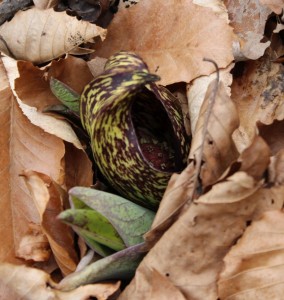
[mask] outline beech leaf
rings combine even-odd
[[[219,295],[221,299],[239,300],[244,299],[248,300],[261,299],[267,299],[271,297],[274,299],[281,299],[283,295],[284,281],[283,283],[284,266],[284,240],[283,235],[284,217],[284,213],[280,211],[270,211],[263,214],[261,219],[253,222],[246,230],[242,237],[235,246],[234,245],[224,259],[225,263],[225,267],[220,276],[218,284]]]
[[[53,299],[62,300],[86,300],[91,298],[89,297],[94,297],[98,300],[106,300],[119,289],[120,283],[103,283],[83,286],[69,292],[65,292],[58,289],[58,285],[53,281],[48,274],[41,270],[34,268],[29,268],[25,266],[17,266],[5,263],[6,264],[0,264],[0,287],[1,297],[4,299],[9,299],[18,300],[22,299],[37,300],[49,300]]]
[[[140,55],[148,65],[152,73],[155,73],[161,77],[161,84],[165,85],[181,81],[188,82],[197,77],[203,75],[208,75],[214,71],[214,66],[203,61],[203,57],[213,59],[221,69],[229,65],[233,59],[231,48],[234,36],[232,30],[225,20],[217,16],[211,9],[193,4],[192,1],[183,0],[179,1],[170,0],[170,1],[157,0],[154,2],[150,0],[144,0],[131,7],[126,9],[120,9],[109,26],[106,40],[96,48],[96,55],[106,58],[118,51],[123,50],[133,51]]]
[[[80,21],[75,18],[68,15],[64,12],[56,12],[52,9],[41,10],[34,7],[24,11],[18,11],[11,21],[4,23],[0,28],[0,33],[1,37],[0,44],[0,50],[4,53],[18,60],[27,60],[37,64],[49,61],[62,55],[70,51],[81,44],[99,36],[103,39],[106,33],[105,29],[85,21]]]

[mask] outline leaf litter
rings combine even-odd
[[[282,243],[284,178],[283,167],[283,119],[282,106],[283,95],[281,54],[283,57],[283,38],[281,34],[281,17],[270,13],[281,14],[281,1],[245,1],[240,5],[233,1],[173,1],[167,4],[161,1],[142,0],[120,5],[118,12],[109,26],[106,40],[95,45],[96,51],[87,64],[83,59],[69,56],[38,67],[30,63],[47,62],[71,50],[66,48],[43,57],[34,52],[28,53],[20,49],[19,58],[29,61],[13,61],[5,57],[1,59],[0,111],[3,130],[0,135],[1,143],[1,208],[4,213],[0,228],[0,235],[5,242],[0,251],[1,292],[9,298],[46,299],[51,296],[61,299],[88,299],[91,295],[103,300],[114,294],[121,299],[234,299],[279,298],[283,293]],[[73,272],[78,264],[77,242],[71,230],[54,217],[68,207],[66,192],[75,186],[90,186],[94,183],[91,163],[83,149],[85,145],[79,141],[71,127],[63,120],[57,124],[54,116],[49,116],[52,130],[42,124],[43,111],[47,105],[59,104],[49,88],[49,79],[54,76],[80,94],[85,84],[102,72],[105,59],[118,50],[132,50],[141,55],[152,71],[160,76],[162,85],[186,82],[188,90],[180,91],[189,102],[187,115],[191,118],[192,145],[187,168],[179,174],[173,174],[150,229],[144,236],[145,242],[138,251],[128,248],[99,260],[97,256],[79,272]],[[208,100],[212,94],[216,73],[211,65],[202,61],[203,57],[214,59],[218,65],[221,76],[215,103],[211,112],[205,136],[201,134],[204,124],[204,115],[208,108]],[[1,33],[8,25],[12,33],[23,16],[23,22],[30,22],[33,9],[16,14],[13,20],[0,27]],[[15,264],[35,265],[43,270],[60,269],[63,277],[68,274],[59,285],[52,283],[49,275],[42,271]],[[119,297],[119,283],[89,283],[114,278],[119,280],[132,277],[137,267],[135,276]],[[39,121],[35,122],[25,109],[25,104],[33,109]],[[37,179],[28,189],[21,174],[28,180]],[[44,48],[45,42],[38,37],[34,43]],[[200,174],[196,164],[197,158],[201,161]],[[67,138],[66,130],[71,130],[73,138]],[[105,31],[99,28],[97,34],[104,37]],[[198,151],[204,138],[204,151]],[[43,1],[37,1],[37,5],[49,5]],[[8,278],[7,273],[20,274]],[[96,187],[105,188],[98,181]],[[81,241],[80,249],[87,248]],[[4,46],[6,54],[12,54]],[[199,185],[194,184],[196,177]]]

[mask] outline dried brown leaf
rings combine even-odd
[[[209,86],[202,106],[193,137],[189,158],[194,159],[200,155],[201,146],[204,138],[205,141],[202,158],[204,162],[202,166],[200,175],[204,187],[205,186],[212,184],[217,181],[222,174],[233,161],[237,159],[238,153],[232,139],[232,134],[239,124],[239,121],[235,105],[227,95],[224,85],[220,82],[214,106],[210,114],[206,137],[203,136],[203,128],[208,108],[209,100],[213,92],[214,86],[216,86],[216,82],[212,82]]]
[[[193,3],[198,5],[210,8],[218,15],[229,23],[228,11],[223,1],[221,0],[193,0]]]
[[[269,46],[270,42],[260,42],[263,38],[266,21],[268,17],[271,12],[271,10],[260,4],[259,0],[226,0],[225,3],[229,12],[230,24],[234,29],[234,31],[238,36],[240,40],[235,42],[234,56],[237,61],[241,60],[252,59],[257,59],[263,55],[266,48]]]
[[[57,5],[59,1],[60,0],[33,0],[35,7],[37,7],[39,9],[46,9],[51,8]]]
[[[150,292],[152,288],[151,277],[154,269],[165,276],[177,287],[178,287],[186,299],[207,299],[212,300],[217,298],[217,289],[216,282],[218,275],[222,268],[222,259],[230,248],[236,238],[240,236],[246,226],[246,221],[252,213],[253,209],[249,204],[253,202],[245,198],[235,203],[214,204],[210,203],[204,204],[192,204],[164,234],[151,250],[141,263],[136,272],[138,275],[126,289],[121,296],[119,300],[132,299],[150,299]],[[225,200],[228,190],[224,188],[222,198]],[[218,202],[219,193],[211,202]]]
[[[55,258],[60,268],[64,275],[67,275],[75,270],[78,260],[75,250],[73,236],[71,228],[55,218],[63,211],[64,194],[56,184],[47,176],[38,172],[26,171],[23,174],[26,183],[33,197],[36,207],[41,207],[40,212],[40,224],[44,233],[46,235]]]
[[[155,244],[157,241],[163,234],[176,220],[179,215],[182,208],[187,202],[192,200],[193,184],[195,174],[196,170],[194,164],[190,163],[183,171],[181,174],[173,174],[169,182],[166,190],[161,202],[157,213],[151,227],[151,230],[144,235],[146,242],[151,245]]]
[[[101,45],[97,47],[96,55],[107,58],[112,54],[120,50],[127,50],[136,52],[145,60],[151,71],[161,76],[161,84],[169,84],[182,81],[188,82],[197,77],[203,75],[208,75],[214,71],[214,67],[203,60],[204,57],[215,60],[220,68],[227,67],[233,60],[231,48],[233,37],[232,31],[226,21],[218,17],[211,9],[199,6],[194,4],[190,1],[183,0],[177,1],[172,0],[168,1],[158,0],[154,2],[150,0],[143,0],[136,5],[126,9],[120,9],[114,18],[111,24],[108,28],[108,34],[106,39]]]
[[[6,54],[18,60],[27,60],[37,64],[49,61],[62,55],[70,51],[79,45],[99,36],[103,39],[106,33],[105,29],[85,21],[80,21],[75,18],[68,15],[64,12],[56,12],[52,9],[41,10],[34,7],[28,10],[17,12],[11,21],[3,24],[0,28],[0,33],[1,37],[0,44],[0,50]]]
[[[32,260],[38,262],[48,261],[51,255],[51,251],[49,243],[47,238],[45,234],[44,234],[40,225],[31,223],[30,225],[29,223],[29,229],[25,236],[24,235],[20,243],[18,252],[20,256],[26,260]]]
[[[251,226],[247,228],[244,234],[237,244],[229,252],[224,259],[225,263],[225,268],[222,272],[218,283],[218,287],[220,299],[228,299],[232,300],[239,299],[281,299],[284,291],[284,284],[283,279],[284,270],[283,266],[284,260],[284,237],[283,239],[284,216],[283,212],[277,211],[271,211],[265,213],[260,220],[253,222]]]
[[[241,74],[233,80],[232,89],[232,98],[237,107],[240,119],[240,126],[234,134],[234,139],[239,151],[241,151],[251,143],[257,131],[256,124],[259,121],[264,124],[268,125],[273,123],[276,120],[284,120],[284,113],[283,90],[282,85],[284,74],[284,67],[283,65],[272,62],[269,56],[265,56],[257,61],[249,61],[238,67],[240,67]],[[269,134],[273,134],[270,130]]]
[[[213,73],[208,76],[202,76],[192,81],[191,83],[187,84],[187,96],[189,112],[189,115],[191,126],[192,133],[195,131],[196,123],[198,119],[201,107],[203,102],[209,85],[212,81],[216,79],[216,73]],[[226,91],[227,95],[231,96],[231,89],[230,87],[232,83],[233,78],[232,77],[231,70],[234,66],[234,64],[230,64],[228,67],[219,71],[220,77],[220,81],[224,84]]]
[[[32,201],[23,179],[19,175],[25,169],[32,169],[47,174],[60,184],[64,181],[63,174],[62,159],[64,155],[64,145],[62,141],[30,123],[28,119],[24,116],[17,102],[12,93],[7,75],[11,71],[6,63],[4,67],[3,58],[0,64],[1,79],[0,116],[2,130],[0,134],[1,152],[1,173],[1,199],[0,204],[2,213],[0,229],[0,237],[2,241],[5,241],[0,248],[0,261],[15,261],[15,253],[17,253],[21,240],[29,230],[29,223],[38,223],[39,217],[38,212]]]
[[[284,4],[283,0],[260,0],[260,4],[261,3],[264,5],[268,7],[277,14],[281,14],[281,13],[283,10]]]
[[[115,283],[101,283],[82,286],[69,292],[63,292],[57,289],[56,290],[56,285],[52,280],[48,274],[40,270],[33,268],[29,268],[22,266],[17,266],[9,264],[0,264],[0,292],[3,299],[23,300],[21,299],[38,300],[86,300],[94,297],[99,300],[107,300],[111,296],[118,291],[120,284],[119,282]]]
[[[273,124],[265,125],[261,123],[258,124],[259,134],[266,142],[269,146],[273,155],[274,155],[279,151],[284,148],[284,139],[283,135],[284,127],[284,120],[280,121],[276,120],[272,123]],[[279,102],[281,98],[282,97],[279,97]]]

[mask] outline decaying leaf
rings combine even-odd
[[[5,212],[1,220],[0,233],[1,240],[5,240],[0,251],[0,260],[10,262],[15,260],[15,255],[22,239],[28,231],[30,222],[34,223],[38,223],[39,217],[37,210],[32,201],[23,179],[19,175],[26,169],[32,169],[49,175],[54,180],[60,184],[64,182],[62,160],[64,153],[64,143],[59,138],[52,136],[30,123],[28,119],[24,116],[17,102],[12,93],[7,75],[11,71],[8,64],[3,65],[3,61],[1,61],[1,95],[0,99],[1,125],[2,130],[0,135],[1,143],[1,199],[0,203],[1,207],[1,211]]]
[[[218,283],[218,287],[220,299],[240,300],[243,299],[251,300],[258,299],[281,299],[283,295],[284,289],[283,275],[284,271],[283,265],[284,261],[284,245],[283,240],[284,213],[279,211],[269,211],[264,214],[261,219],[253,222],[246,230],[242,237],[235,246],[234,245],[224,259],[225,267],[221,274]]]
[[[203,129],[209,104],[209,100],[212,95],[216,82],[212,82],[209,86],[202,106],[200,112],[192,142],[189,157],[189,159],[194,159],[200,155],[200,151],[204,138],[205,142],[203,152],[203,159],[204,163],[202,166],[200,175],[204,186],[212,184],[218,179],[234,159],[237,159],[238,153],[232,139],[232,134],[239,124],[239,121],[235,105],[227,95],[224,85],[220,82],[216,98],[209,120],[206,136],[203,136]]]
[[[234,32],[238,35],[239,41],[234,42],[234,56],[236,61],[251,59],[257,59],[263,55],[266,48],[270,45],[270,41],[262,42],[263,38],[266,21],[271,11],[267,8],[261,4],[259,0],[237,0],[239,1],[231,0],[226,0],[225,4],[228,10],[230,21],[231,26],[234,28]]]
[[[283,65],[275,63],[270,59],[269,55],[267,55],[257,61],[249,61],[241,65],[239,65],[241,73],[234,79],[232,86],[232,99],[236,104],[240,119],[240,126],[234,134],[234,139],[239,151],[241,151],[249,145],[254,138],[257,131],[256,126],[257,121],[267,125],[272,124],[275,119],[280,121],[284,119],[283,92],[283,83],[284,69]]]
[[[196,125],[199,115],[201,107],[205,97],[206,92],[210,83],[216,79],[216,73],[213,73],[208,76],[202,76],[195,79],[187,85],[186,91],[188,103],[189,116],[191,127],[192,134],[194,133]],[[226,93],[229,97],[231,94],[231,89],[230,87],[232,83],[233,78],[232,77],[231,70],[235,64],[231,64],[226,68],[219,71],[220,77],[220,81],[223,82],[224,86],[226,90]]]
[[[227,67],[233,60],[231,48],[233,37],[232,31],[226,21],[218,17],[211,9],[195,5],[190,1],[183,0],[179,1],[167,1],[159,0],[154,2],[150,0],[144,0],[133,6],[127,9],[120,9],[114,18],[111,24],[108,28],[108,34],[106,39],[102,44],[97,47],[96,54],[101,57],[108,57],[112,54],[121,50],[125,50],[134,51],[142,57],[148,65],[152,73],[158,74],[161,78],[161,84],[168,84],[182,81],[188,82],[197,77],[203,75],[207,75],[213,72],[214,68],[213,65],[203,61],[204,57],[215,60],[220,68]]]
[[[115,283],[105,283],[82,286],[69,292],[64,292],[59,290],[55,282],[53,282],[49,275],[41,270],[33,268],[28,268],[24,266],[17,266],[5,263],[7,264],[0,264],[0,291],[2,299],[22,300],[20,299],[39,300],[86,300],[92,297],[94,297],[99,300],[107,300],[112,295],[118,291],[120,284],[119,282]]]
[[[280,15],[283,10],[283,0],[260,0],[260,2],[264,5],[268,7],[277,14],[279,14]]]
[[[78,260],[74,246],[74,244],[72,232],[69,227],[56,218],[59,213],[63,211],[63,198],[64,196],[63,191],[60,191],[60,187],[55,184],[49,177],[43,174],[31,171],[25,171],[23,174],[26,183],[33,197],[34,202],[39,211],[40,220],[39,223],[42,227],[43,233],[46,235],[55,258],[60,268],[65,276],[75,270]]]
[[[78,21],[76,18],[69,16],[64,12],[56,12],[52,9],[41,10],[36,8],[17,12],[11,21],[4,23],[0,28],[0,33],[1,37],[0,44],[0,50],[4,53],[18,60],[27,60],[37,64],[45,62],[58,57],[70,51],[81,44],[91,40],[96,37],[105,38],[106,30],[84,21]]]

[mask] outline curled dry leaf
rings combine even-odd
[[[62,159],[64,155],[64,145],[62,140],[47,133],[30,123],[28,119],[24,116],[11,90],[7,75],[12,71],[6,61],[5,66],[3,63],[4,57],[0,62],[1,83],[0,98],[0,121],[2,130],[0,135],[1,151],[0,159],[1,175],[1,199],[0,203],[3,216],[1,220],[0,233],[1,240],[5,240],[0,250],[0,261],[4,261],[15,262],[15,255],[22,239],[28,231],[30,222],[34,223],[38,223],[39,219],[38,211],[32,202],[31,197],[23,179],[19,175],[25,169],[32,169],[47,174],[52,178],[59,183],[63,183],[63,172]]]
[[[280,193],[275,201],[271,201],[275,195],[273,190],[262,188],[263,179],[259,180],[260,176],[267,167],[269,162],[269,154],[268,147],[260,137],[247,151],[242,157],[239,172],[230,174],[214,185],[211,190],[202,196],[189,206],[185,205],[179,217],[157,242],[144,259],[138,268],[134,279],[121,296],[119,300],[134,299],[150,299],[150,293],[153,284],[151,280],[155,269],[169,280],[174,286],[179,288],[186,299],[218,299],[216,283],[223,266],[222,259],[236,241],[242,234],[247,226],[247,222],[260,215],[264,210],[279,209],[283,204],[283,197]],[[258,153],[256,162],[257,170],[248,162],[254,154]],[[186,197],[192,188],[190,184],[184,185],[181,189]],[[182,182],[186,182],[185,172],[177,176],[184,177]],[[171,197],[166,197],[162,200],[172,201]],[[187,173],[189,182],[191,174]],[[170,193],[170,185],[167,192]]]
[[[41,112],[44,108],[50,105],[60,103],[51,92],[49,85],[49,80],[50,76],[60,78],[64,77],[64,80],[80,93],[88,82],[93,78],[89,71],[86,63],[79,59],[72,57],[52,63],[48,68],[42,70],[34,66],[29,62],[18,62],[5,56],[4,61],[6,67],[13,71],[8,74],[10,83],[13,90],[24,113],[29,119],[33,123],[47,132],[53,134],[62,139],[75,145],[78,149],[82,149],[82,146],[76,135],[71,127],[66,121],[57,119]],[[73,69],[77,69],[76,76]]]
[[[195,4],[206,7],[210,8],[218,15],[229,23],[228,12],[226,7],[223,1],[221,0],[193,0],[192,2]]]
[[[208,75],[214,71],[214,67],[203,60],[204,57],[215,60],[220,68],[227,67],[233,60],[231,48],[233,37],[232,30],[225,20],[218,17],[211,9],[195,5],[190,1],[183,0],[179,1],[170,0],[170,1],[157,0],[154,2],[150,0],[143,0],[136,5],[126,9],[120,9],[114,18],[108,29],[108,34],[106,39],[102,44],[97,46],[96,55],[103,57],[107,57],[116,52],[122,50],[134,51],[142,57],[148,65],[152,73],[158,74],[161,78],[161,83],[165,85],[181,81],[188,82],[197,77],[203,75]]]
[[[78,261],[74,245],[73,237],[71,229],[56,218],[59,213],[63,211],[64,196],[64,192],[47,176],[38,172],[26,171],[23,174],[25,181],[33,197],[34,204],[40,209],[40,224],[44,233],[46,235],[55,258],[63,274],[66,275],[74,271]]]
[[[239,124],[239,121],[236,108],[234,104],[226,93],[225,86],[220,82],[215,102],[211,113],[209,119],[206,136],[203,136],[203,128],[209,104],[209,100],[212,95],[214,87],[216,86],[216,82],[211,82],[208,88],[200,113],[196,126],[190,150],[189,159],[196,159],[200,154],[202,142],[205,138],[205,142],[203,152],[203,158],[204,164],[202,165],[200,177],[202,178],[203,187],[214,183],[234,160],[238,158],[238,153],[232,139],[232,134]]]
[[[210,83],[216,78],[216,73],[213,73],[208,76],[203,76],[199,77],[191,82],[192,83],[187,84],[187,95],[189,114],[189,118],[190,120],[192,133],[194,133],[196,125],[202,104],[204,100],[206,92]],[[226,93],[229,97],[231,94],[231,89],[230,87],[232,83],[233,78],[232,77],[231,70],[234,66],[234,64],[230,64],[228,67],[219,71],[220,81],[223,83],[226,90]]]
[[[2,299],[9,299],[18,300],[22,299],[37,300],[49,300],[53,299],[60,300],[86,300],[91,298],[89,297],[94,297],[99,300],[107,300],[111,296],[118,291],[120,284],[119,282],[115,283],[107,283],[87,285],[80,287],[69,292],[64,292],[57,289],[57,285],[52,280],[48,274],[40,270],[33,268],[28,268],[24,266],[17,266],[9,264],[0,264],[0,290]]]
[[[91,40],[98,36],[104,39],[107,30],[95,25],[84,21],[80,21],[73,17],[69,16],[64,12],[56,12],[52,9],[40,10],[36,8],[17,12],[11,21],[3,24],[0,28],[0,33],[1,37],[0,44],[0,50],[6,54],[18,60],[27,60],[37,64],[49,61],[62,55],[67,53],[81,44]]]
[[[236,66],[242,72],[234,79],[232,86],[232,99],[236,104],[240,119],[240,126],[234,134],[234,139],[236,143],[238,150],[241,151],[251,143],[256,133],[256,123],[259,121],[264,124],[268,125],[273,123],[274,120],[284,120],[283,89],[282,85],[284,74],[284,66],[273,62],[267,54],[266,56],[256,61],[249,61]]]
[[[284,240],[283,235],[284,217],[284,213],[279,211],[271,211],[265,213],[260,220],[254,221],[251,226],[247,228],[244,234],[235,246],[234,245],[224,259],[225,264],[225,268],[220,275],[218,283],[218,288],[220,299],[240,300],[243,299],[249,300],[260,299],[282,299],[284,288],[283,276],[284,272]]]
[[[263,38],[266,21],[271,12],[271,10],[260,4],[259,0],[226,0],[225,3],[229,12],[230,24],[239,38],[239,41],[235,41],[234,46],[234,56],[236,61],[251,59],[257,59],[263,55],[265,50],[270,44],[270,42],[260,42]]]

